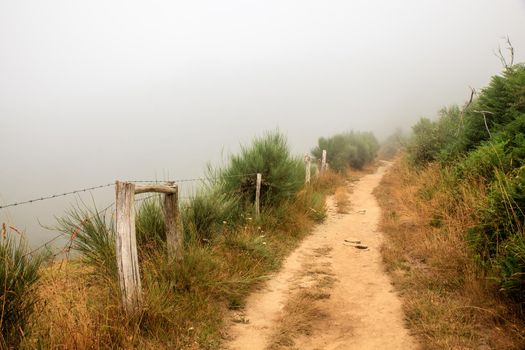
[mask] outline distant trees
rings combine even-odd
[[[398,152],[401,148],[405,142],[405,137],[406,137],[403,133],[402,129],[398,128],[394,132],[381,142],[380,147],[378,151],[378,156],[382,159],[392,159]]]
[[[357,132],[351,131],[345,133],[337,134],[328,138],[321,137],[318,141],[318,145],[312,150],[312,155],[319,159],[322,157],[322,150],[327,150],[327,160],[331,168],[337,171],[341,172],[345,169],[350,166],[357,169],[361,169],[366,164],[374,159],[379,148],[379,144],[373,133],[369,132]]]

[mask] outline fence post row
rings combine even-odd
[[[256,189],[255,204],[255,208],[256,218],[258,219],[260,216],[260,194],[262,178],[262,174],[261,173],[257,173],[256,184]]]
[[[139,310],[142,300],[142,291],[138,259],[135,224],[134,198],[136,194],[151,192],[165,193],[164,208],[167,242],[169,254],[177,259],[181,259],[182,255],[181,247],[182,239],[178,223],[178,186],[173,182],[169,182],[165,185],[156,185],[136,186],[132,183],[116,181],[116,253],[120,287],[123,304],[127,312],[131,314]]]
[[[326,162],[327,152],[328,151],[324,150],[322,152],[322,159],[320,172],[323,173],[326,171]]]
[[[311,159],[310,155],[306,154],[305,157],[305,183],[308,184],[310,183],[311,177]]]

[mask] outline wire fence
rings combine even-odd
[[[52,254],[52,258],[55,258],[59,255],[63,253],[69,253],[76,238],[81,228],[77,226],[77,230],[73,232],[69,235],[66,233],[62,232],[58,235],[25,254],[24,253],[24,257],[30,255],[31,255],[44,248],[48,249],[50,252],[49,244],[54,242],[60,238],[67,237],[67,241],[65,245],[61,250],[56,253]],[[86,222],[105,212],[115,204],[114,201],[107,206],[100,210],[98,210],[93,214],[84,219],[83,222]]]
[[[35,202],[47,200],[61,197],[79,193],[107,187],[114,186],[114,183],[110,183],[86,188],[71,191],[57,194],[44,196],[37,198],[32,199],[8,204],[4,205],[0,205],[0,209],[5,209],[5,208],[28,204]]]
[[[77,230],[69,234],[63,232],[47,241],[23,255],[23,257],[31,255],[44,248],[51,251],[50,244],[55,242],[61,238],[68,238],[63,248],[50,255],[53,259],[62,254],[68,254],[72,248],[75,240],[82,227],[77,227]],[[11,207],[20,206],[33,203],[86,192],[98,189],[110,187],[115,185],[115,183],[107,183],[101,185],[84,188],[56,194],[43,196],[23,201],[15,202],[4,205],[0,205],[0,210]],[[248,173],[246,174],[239,174],[222,176],[193,178],[170,180],[139,180],[127,181],[133,183],[160,183],[172,181],[176,183],[193,182],[202,181],[200,182],[213,181],[229,178],[233,178],[254,176],[258,173]],[[84,219],[83,222],[89,221],[99,215],[103,214],[115,204],[113,201],[112,203]],[[145,201],[155,197],[160,197],[159,193],[134,199],[136,203]],[[7,232],[7,228],[4,222],[2,226],[2,236],[5,237]],[[25,235],[13,226],[9,226],[10,229],[16,232],[21,236]],[[181,196],[178,198],[184,200],[192,198],[191,196]]]
[[[23,205],[33,203],[35,202],[48,200],[89,191],[114,186],[116,183],[107,183],[101,185],[90,187],[80,189],[67,192],[44,196],[35,198],[28,200],[6,204],[4,205],[0,205],[0,210],[5,208]],[[240,174],[221,176],[210,177],[190,178],[186,179],[164,180],[133,180],[127,182],[136,183],[151,183],[172,182],[179,183],[190,182],[203,181],[201,182],[211,181],[228,178],[232,178],[252,176],[256,175],[256,173],[249,173],[245,174]]]

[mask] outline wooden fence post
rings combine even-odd
[[[306,169],[305,167],[305,183],[308,184],[310,183],[311,175],[311,158],[307,153],[305,156]]]
[[[323,150],[322,153],[322,159],[320,172],[323,173],[325,172],[326,168],[326,160],[327,154],[326,150]]]
[[[169,256],[178,260],[182,260],[182,235],[178,224],[179,218],[178,195],[178,188],[175,182],[169,181],[167,185],[174,188],[177,192],[173,193],[166,193],[164,199],[164,209],[166,238]]]
[[[128,313],[132,314],[139,310],[142,300],[142,292],[137,250],[136,234],[135,229],[135,214],[134,205],[135,185],[131,183],[116,181],[116,253],[120,287],[123,304]]]
[[[260,192],[262,179],[262,175],[261,173],[257,173],[256,186],[255,209],[256,215],[257,220],[260,216]]]

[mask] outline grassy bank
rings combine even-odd
[[[521,349],[525,347],[524,321],[525,317],[525,240],[523,220],[525,204],[524,186],[525,150],[525,65],[517,64],[506,67],[501,74],[491,78],[490,83],[461,107],[453,106],[441,110],[436,120],[423,118],[413,126],[412,135],[404,141],[405,152],[384,180],[377,194],[384,209],[383,228],[388,237],[384,252],[384,257],[396,283],[404,295],[407,318],[412,331],[418,334],[427,348],[468,348]]]
[[[396,161],[392,169],[385,176],[375,193],[383,210],[381,229],[387,237],[382,252],[388,271],[403,299],[407,323],[411,332],[416,335],[425,349],[522,349],[525,345],[525,328],[518,309],[500,293],[498,282],[481,269],[473,257],[473,253],[466,239],[466,228],[475,225],[476,218],[472,215],[484,201],[486,190],[483,184],[464,186],[455,189],[462,199],[453,197],[439,165],[435,164],[422,170],[414,169],[404,157]]]

